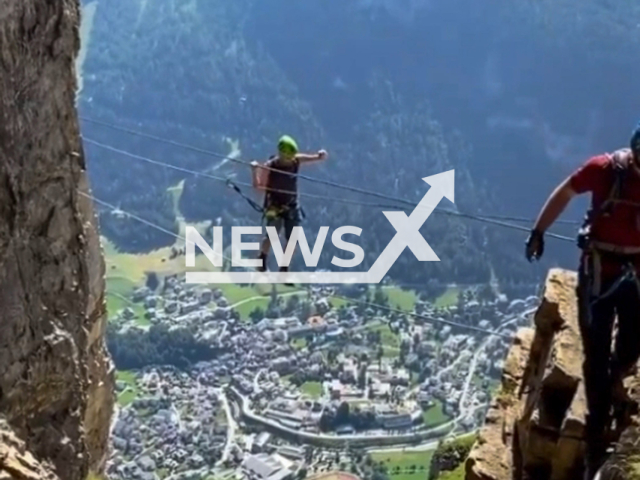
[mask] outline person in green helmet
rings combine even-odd
[[[324,160],[328,157],[326,150],[320,150],[315,154],[300,153],[297,143],[290,135],[282,135],[277,144],[278,154],[271,156],[265,165],[267,168],[265,173],[266,177],[261,189],[265,190],[264,207],[264,214],[267,226],[274,226],[280,234],[283,230],[287,243],[295,226],[299,225],[301,218],[298,198],[297,175],[301,164]],[[267,270],[267,260],[271,246],[269,238],[266,234],[262,242],[259,257],[263,264],[257,269],[263,272]],[[289,268],[282,266],[279,271],[287,271]],[[251,165],[255,168],[259,165],[255,162]],[[282,250],[286,250],[285,243]]]

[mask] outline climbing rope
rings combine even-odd
[[[507,338],[511,338],[511,336],[503,334],[496,330],[491,330],[464,324],[440,318],[429,317],[412,312],[401,310],[371,302],[359,300],[335,294],[329,294],[330,297],[337,298],[352,303],[367,306],[392,313],[407,315],[424,321],[430,323],[439,323],[470,330],[491,335],[500,336]],[[108,202],[99,199],[92,195],[82,192],[77,192],[81,195],[106,208],[129,217],[136,221],[182,241],[187,241],[184,237],[139,216],[126,211]],[[225,259],[230,261],[232,260],[223,254],[221,256]],[[249,269],[245,267],[246,270],[251,270]]]
[[[192,170],[155,160],[120,149],[104,144],[83,136],[84,141],[104,149],[127,156],[130,158],[161,166],[197,176],[223,182],[228,185],[229,180],[222,177]],[[530,232],[529,228],[486,217],[464,213],[456,211],[442,209],[438,210],[437,209],[433,212],[452,216],[474,220],[485,223],[525,232]],[[302,192],[298,194],[302,196],[336,202],[336,203],[351,204],[380,208],[394,208],[385,205],[365,203],[342,198],[310,194]],[[574,238],[549,232],[545,234],[549,237],[570,242],[576,242]],[[403,199],[386,196],[391,200],[403,203],[409,203],[414,209],[422,207],[417,203],[409,202]],[[265,190],[274,192],[287,193],[293,192],[267,188]],[[242,182],[235,182],[235,186],[240,185],[248,187],[252,187],[252,185]]]
[[[152,140],[220,159],[230,161],[247,166],[251,166],[251,162],[242,159],[201,148],[154,135],[134,130],[91,118],[80,116],[82,120],[135,136]],[[402,203],[413,208],[417,205],[415,202],[369,190],[363,189],[297,173],[295,174],[298,178],[312,182],[361,194],[368,195],[391,201]],[[486,219],[490,219],[531,223],[530,219],[514,216],[479,215],[475,217],[480,217]],[[555,223],[562,224],[579,225],[583,222],[570,220],[559,220]],[[276,171],[283,174],[289,174],[265,165],[260,167],[270,171]]]

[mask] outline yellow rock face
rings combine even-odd
[[[535,329],[526,328],[519,331],[505,363],[500,394],[494,399],[478,441],[472,450],[466,463],[466,480],[499,480],[532,479],[569,480],[580,478],[584,453],[584,426],[587,409],[582,374],[583,352],[577,313],[577,273],[554,268],[548,273],[541,304],[534,316]]]

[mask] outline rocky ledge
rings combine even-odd
[[[0,421],[0,480],[58,480],[58,477],[52,473],[52,469],[50,465],[44,465],[37,461],[34,457],[27,449],[25,443],[17,438],[5,421]]]
[[[470,480],[574,480],[581,477],[584,452],[584,429],[586,410],[586,400],[582,378],[583,353],[578,324],[575,288],[578,276],[573,272],[553,268],[548,274],[540,306],[534,316],[534,327],[519,330],[505,362],[500,390],[493,400],[484,424],[465,464],[465,479]],[[615,452],[604,466],[602,480],[627,480],[640,478],[640,467],[634,467],[640,457],[640,429],[637,417],[631,414],[624,418],[623,432]],[[627,379],[630,405],[637,405],[640,396],[640,376]]]

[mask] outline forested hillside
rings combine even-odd
[[[311,167],[305,173],[417,202],[428,190],[421,177],[456,168],[456,206],[444,200],[440,206],[470,213],[519,215],[533,218],[553,186],[587,156],[623,145],[640,109],[632,85],[637,66],[630,61],[635,44],[632,34],[640,16],[606,2],[477,2],[470,0],[438,1],[252,1],[97,0],[83,70],[82,115],[223,153],[239,154],[242,159],[262,159],[273,152],[275,140],[282,132],[295,136],[304,150],[329,149],[328,163]],[[258,214],[222,183],[162,168],[86,143],[95,196],[177,232],[171,193],[166,190],[186,178],[179,207],[188,221],[221,219],[224,225],[256,223]],[[523,233],[458,218],[433,215],[422,231],[443,262],[419,266],[410,252],[405,252],[390,274],[405,283],[438,281],[484,282],[494,273],[504,284],[536,280],[547,264],[532,268],[522,258]],[[303,197],[307,234],[321,226],[357,225],[363,227],[361,243],[367,253],[366,268],[377,256],[395,232],[378,209],[342,204],[339,199],[377,200],[301,180],[302,192],[331,197],[334,201]],[[84,136],[114,147],[185,168],[248,180],[246,166],[191,152],[84,122]],[[103,232],[125,250],[141,251],[172,243],[170,236],[104,211],[101,220]],[[548,261],[573,264],[572,246],[549,240]],[[327,248],[324,263],[334,254]],[[577,209],[566,216],[579,218]],[[573,229],[558,229],[573,236]]]

